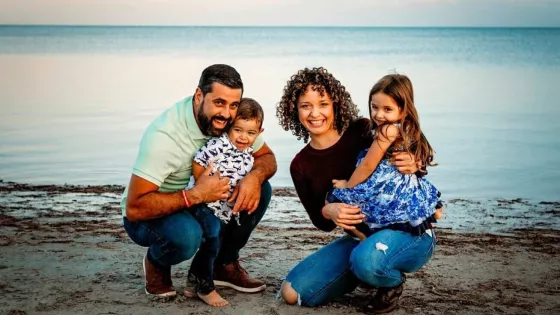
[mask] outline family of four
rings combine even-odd
[[[427,166],[432,166],[434,152],[420,128],[418,114],[414,105],[412,84],[406,76],[395,74],[385,76],[374,85],[369,94],[370,119],[358,117],[358,111],[345,87],[324,68],[306,68],[293,75],[287,83],[276,111],[280,125],[308,144],[293,159],[290,170],[295,189],[313,225],[327,233],[339,226],[348,233],[313,253],[295,266],[287,275],[280,289],[280,295],[286,303],[310,307],[321,305],[356,289],[360,285],[378,288],[362,311],[369,313],[382,313],[394,310],[402,293],[406,273],[418,271],[433,255],[436,239],[432,224],[442,216],[438,190],[424,177]],[[193,258],[188,275],[189,289],[184,294],[198,297],[211,306],[228,306],[228,302],[217,293],[216,286],[226,286],[242,292],[260,292],[266,288],[265,282],[251,277],[239,262],[239,254],[267,209],[272,193],[269,181],[277,169],[275,156],[262,137],[264,111],[257,101],[243,97],[243,84],[239,74],[232,66],[217,64],[205,68],[193,95],[178,102],[153,121],[143,135],[129,184],[123,194],[122,207],[124,228],[135,243],[148,248],[143,261],[146,294],[158,296],[176,296],[171,277],[171,266]]]

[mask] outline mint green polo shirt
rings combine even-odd
[[[192,96],[189,96],[168,109],[153,121],[146,130],[142,138],[138,154],[133,168],[132,173],[158,186],[160,192],[174,192],[184,189],[187,185],[192,174],[192,159],[197,150],[203,146],[210,137],[203,135],[196,121],[193,110]],[[253,145],[253,152],[260,150],[264,144],[264,138],[260,134]],[[122,215],[126,217],[126,198],[128,191],[128,186],[124,191],[121,203]]]

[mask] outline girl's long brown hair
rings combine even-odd
[[[417,160],[421,161],[422,165],[421,169],[424,170],[428,166],[435,166],[438,164],[432,163],[435,152],[422,132],[420,128],[419,117],[414,102],[413,88],[410,80],[407,76],[399,74],[389,74],[380,79],[372,88],[369,94],[369,98],[368,105],[371,118],[372,96],[378,93],[383,93],[392,98],[396,103],[403,114],[399,127],[400,137],[393,143],[392,148],[397,148],[402,146],[406,151],[414,155]],[[376,132],[381,132],[381,126],[377,126],[372,120],[372,128],[376,128]]]

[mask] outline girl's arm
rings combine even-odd
[[[384,156],[387,150],[399,135],[399,131],[397,127],[391,124],[392,125],[386,125],[381,128],[381,132],[377,132],[376,137],[373,142],[364,159],[355,170],[346,185],[346,188],[351,188],[366,180],[374,171]]]

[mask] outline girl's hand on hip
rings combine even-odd
[[[324,217],[331,220],[338,226],[344,229],[351,230],[355,229],[355,225],[361,223],[366,216],[361,213],[361,209],[358,207],[342,203],[332,203],[325,205],[322,209],[322,213]]]
[[[338,180],[334,179],[332,180],[333,186],[333,188],[344,189],[344,188],[348,188],[347,185],[347,181],[345,180]]]

